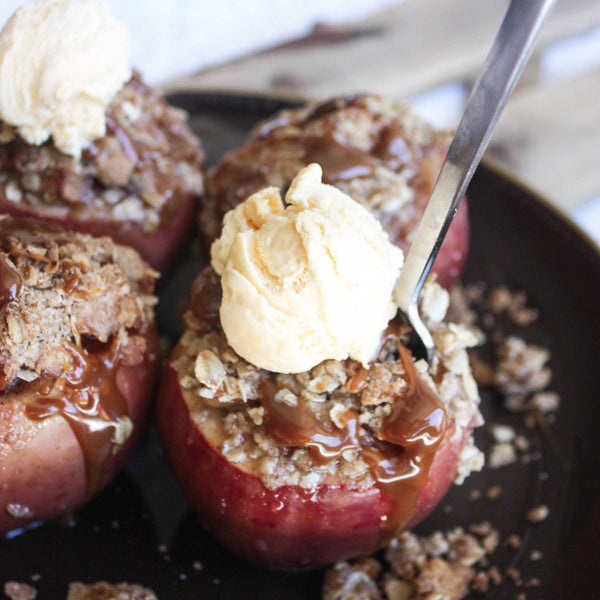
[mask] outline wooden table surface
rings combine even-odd
[[[307,37],[169,82],[162,88],[168,90],[187,89],[271,92],[321,98],[349,91],[372,91],[397,99],[419,102],[431,97],[446,98],[444,91],[468,90],[477,74],[505,12],[508,0],[407,0],[362,20],[335,27],[317,25]],[[558,0],[540,35],[533,55],[519,84],[501,118],[487,152],[522,180],[571,215],[600,200],[600,12],[600,0]],[[449,126],[454,126],[463,105],[451,109],[449,100]],[[600,219],[598,224],[591,224],[590,233],[600,240]],[[597,52],[595,60],[589,48]],[[580,56],[570,57],[578,51]]]

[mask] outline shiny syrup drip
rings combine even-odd
[[[94,343],[99,347],[88,350],[67,343],[68,349],[74,359],[74,367],[57,382],[48,378],[42,377],[32,383],[36,391],[36,400],[26,406],[25,413],[32,421],[41,421],[57,414],[63,417],[71,428],[83,452],[86,469],[87,483],[86,496],[91,497],[101,486],[104,466],[112,454],[115,444],[113,440],[116,426],[119,420],[128,415],[127,403],[121,392],[117,383],[117,376],[121,355],[119,343],[115,341],[109,344]]]
[[[366,447],[361,445],[358,435],[358,413],[354,410],[347,410],[345,426],[341,429],[327,430],[320,424],[304,399],[298,397],[298,405],[294,407],[274,400],[279,386],[273,381],[264,382],[261,391],[262,405],[265,410],[263,421],[268,432],[282,446],[292,447],[307,446],[314,461],[321,464],[339,457],[344,450],[355,449],[366,462],[379,488],[392,501],[392,509],[382,526],[382,539],[388,540],[409,521],[413,514],[421,488],[426,484],[430,467],[447,427],[447,417],[443,406],[434,391],[420,378],[409,350],[399,344],[398,348],[407,381],[407,388],[393,405],[391,413],[385,420],[379,439],[374,446]],[[397,337],[398,327],[393,323],[384,334],[382,344],[392,336]],[[359,370],[357,384],[361,388],[368,373]]]
[[[305,164],[317,163],[323,168],[323,178],[327,183],[334,184],[338,182],[356,178],[372,176],[376,165],[375,159],[366,152],[358,148],[342,145],[332,137],[307,139],[304,142]]]
[[[387,520],[383,525],[385,535],[392,536],[408,522],[414,511],[420,490],[427,482],[429,470],[448,425],[445,409],[436,394],[420,377],[408,349],[399,344],[398,348],[407,381],[407,388],[392,406],[392,411],[385,421],[379,438],[388,444],[378,450],[366,449],[362,453],[375,476],[379,486],[393,501],[393,508]]]
[[[313,121],[324,118],[341,110],[351,106],[367,109],[366,100],[364,96],[360,94],[349,93],[341,97],[329,100],[316,104],[308,113],[301,123],[302,126],[305,126]]]
[[[5,307],[9,303],[18,301],[23,285],[22,276],[9,257],[11,253],[11,238],[18,240],[26,246],[31,245],[46,247],[50,245],[64,243],[72,241],[60,226],[24,217],[11,217],[0,218],[0,251],[5,252],[0,254],[0,309]],[[42,257],[47,263],[50,259]]]
[[[263,381],[261,391],[262,405],[265,410],[263,421],[267,430],[276,442],[283,446],[292,447],[305,446],[309,448],[309,452],[314,461],[322,464],[330,460],[337,458],[346,450],[359,448],[359,441],[357,436],[358,424],[358,412],[349,409],[344,416],[344,425],[343,429],[328,430],[321,425],[303,398],[298,398],[298,406],[290,406],[274,399],[279,387],[274,381]]]

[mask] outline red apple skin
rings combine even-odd
[[[134,222],[125,222],[78,219],[71,216],[59,217],[34,210],[10,202],[0,197],[0,213],[6,213],[18,217],[30,217],[52,222],[60,225],[68,230],[91,234],[95,236],[109,236],[117,243],[127,245],[136,249],[147,262],[164,276],[168,275],[174,266],[177,259],[190,239],[196,218],[197,206],[197,198],[192,195],[185,195],[177,211],[168,222],[162,225],[155,232],[147,232],[138,224]]]
[[[0,395],[0,534],[26,526],[32,522],[49,519],[75,509],[90,499],[83,451],[67,421],[57,414],[38,421],[32,421],[25,412],[27,398],[17,401],[8,401]],[[104,486],[119,470],[129,455],[147,420],[156,381],[156,374],[160,366],[160,355],[157,333],[152,327],[146,335],[148,349],[142,362],[134,366],[120,366],[116,376],[118,389],[126,400],[129,415],[134,427],[132,434],[119,449],[102,465],[101,478],[96,492]],[[27,512],[21,517],[15,516],[17,507],[27,507]]]
[[[388,497],[376,486],[358,492],[345,485],[319,485],[312,490],[290,485],[271,490],[255,476],[241,470],[225,460],[218,450],[213,447],[194,423],[178,382],[176,371],[170,366],[166,366],[157,402],[157,425],[164,451],[176,477],[202,524],[225,546],[248,561],[266,567],[283,569],[320,566],[374,552],[388,540],[380,526],[393,505]],[[420,491],[416,507],[407,527],[414,526],[429,514],[446,493],[454,478],[462,441],[449,441],[453,425],[448,431],[434,459],[427,484]]]

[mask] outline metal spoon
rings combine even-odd
[[[444,162],[394,291],[395,300],[401,312],[412,329],[413,338],[409,344],[416,358],[426,358],[431,365],[434,353],[434,344],[431,335],[421,320],[418,309],[418,301],[422,288],[448,229],[506,103],[518,80],[529,57],[538,34],[555,1],[551,0],[512,0],[474,86]]]

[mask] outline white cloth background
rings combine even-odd
[[[129,27],[132,46],[132,64],[141,71],[148,82],[154,84],[261,49],[304,35],[318,22],[335,23],[355,20],[395,3],[400,0],[164,0],[101,0],[102,4],[115,16]],[[20,5],[26,4],[25,0],[0,0],[0,27]]]

